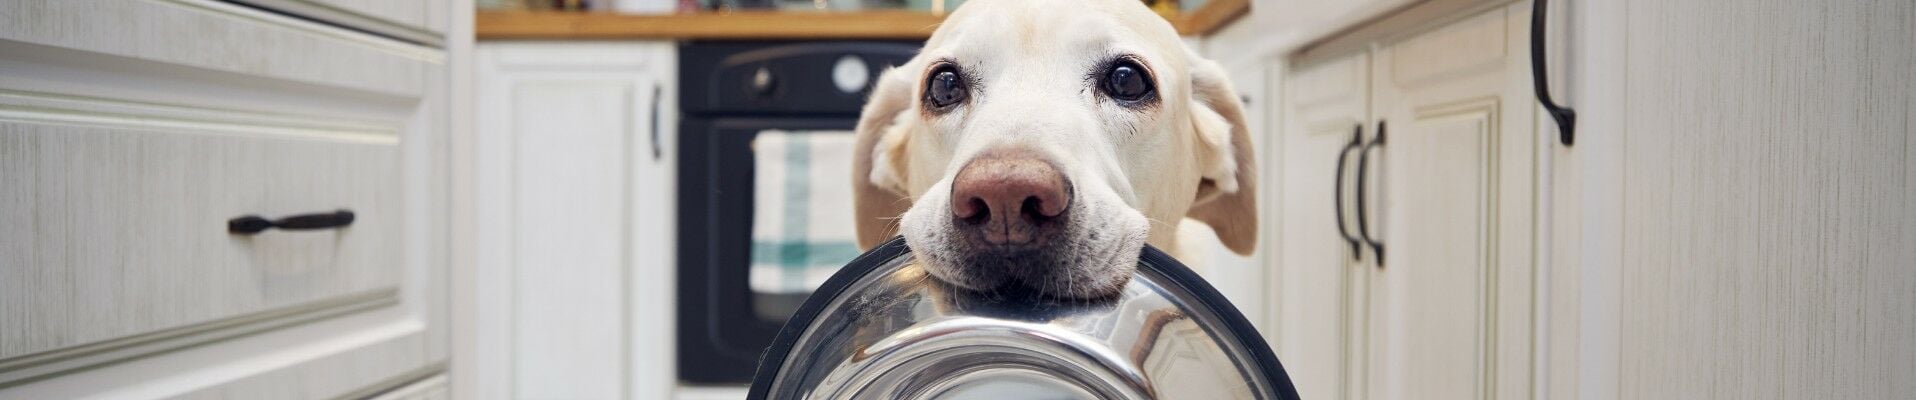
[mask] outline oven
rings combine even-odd
[[[749,384],[758,358],[800,303],[833,271],[858,255],[850,194],[852,130],[871,85],[885,68],[905,63],[921,46],[917,42],[824,41],[816,42],[690,42],[682,45],[679,58],[681,123],[679,134],[677,365],[681,381],[691,384]]]

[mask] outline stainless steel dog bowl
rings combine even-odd
[[[1145,248],[1138,271],[1119,295],[1098,301],[1054,299],[1032,294],[972,292],[931,279],[913,260],[902,240],[895,240],[864,255],[836,274],[801,307],[761,358],[749,399],[765,399],[1295,399],[1295,389],[1273,353],[1238,311],[1187,268],[1155,249]]]

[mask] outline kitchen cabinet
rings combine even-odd
[[[1368,204],[1374,214],[1369,231],[1383,243],[1373,248],[1370,318],[1370,396],[1378,398],[1461,398],[1524,397],[1529,396],[1534,237],[1535,146],[1541,136],[1528,66],[1528,3],[1488,11],[1377,49],[1374,60],[1372,102],[1378,127],[1370,140],[1379,151],[1362,182],[1374,182]]]
[[[1278,349],[1286,364],[1314,366],[1293,373],[1302,396],[1330,398],[1477,398],[1529,396],[1531,380],[1533,252],[1538,243],[1533,221],[1538,128],[1528,66],[1528,2],[1467,9],[1461,16],[1444,16],[1433,26],[1386,35],[1344,55],[1316,55],[1295,64],[1287,75],[1282,140],[1281,232],[1277,251],[1281,273]]]
[[[1369,272],[1367,250],[1356,236],[1350,178],[1355,153],[1371,127],[1369,115],[1369,54],[1358,54],[1289,71],[1285,85],[1285,112],[1278,138],[1282,143],[1279,194],[1281,203],[1276,211],[1282,228],[1274,249],[1282,277],[1274,291],[1280,308],[1273,343],[1286,365],[1311,366],[1290,370],[1301,396],[1311,398],[1347,398],[1360,397],[1366,320],[1362,311],[1366,310]]]
[[[439,35],[432,46],[357,32],[244,5],[192,0],[142,2],[29,0],[0,3],[0,322],[0,398],[159,397],[302,398],[358,397],[415,384],[445,371],[449,354],[446,211],[448,121],[452,118],[449,54],[467,39]],[[306,215],[305,229],[236,230],[231,223],[249,215],[267,220]],[[441,4],[434,14],[470,13]]]
[[[1575,245],[1575,290],[1580,290],[1577,325],[1580,392],[1598,398],[1907,398],[1916,388],[1916,258],[1916,88],[1916,1],[1783,2],[1631,1],[1564,3],[1571,16],[1571,102],[1582,113],[1577,142],[1557,157],[1565,169],[1556,186],[1567,191],[1563,240]]]
[[[479,115],[475,162],[478,268],[475,342],[479,398],[669,398],[675,383],[672,328],[674,298],[676,108],[674,86],[677,51],[671,42],[487,42],[477,46]]]

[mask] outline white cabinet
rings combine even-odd
[[[1529,1],[1438,0],[1419,3],[1302,48],[1284,76],[1277,292],[1274,342],[1304,396],[1342,398],[1896,398],[1916,390],[1916,335],[1916,246],[1907,245],[1916,234],[1916,143],[1909,132],[1916,104],[1916,6],[1908,1],[1736,2],[1646,0],[1553,2],[1545,45],[1557,100],[1578,109],[1575,145],[1558,143],[1558,128],[1531,97]],[[1382,121],[1389,132],[1370,156],[1363,205],[1388,258],[1379,266],[1370,251],[1353,259],[1334,228],[1333,176],[1337,143],[1329,134],[1351,129],[1335,107],[1355,107],[1371,144]],[[1354,105],[1328,106],[1336,96],[1355,96]],[[1339,267],[1362,270],[1351,277],[1330,272]]]
[[[1516,398],[1530,395],[1535,232],[1534,217],[1536,143],[1541,137],[1528,65],[1528,3],[1483,12],[1376,50],[1373,71],[1373,114],[1382,125],[1372,141],[1380,142],[1366,181],[1374,183],[1368,206],[1374,214],[1370,231],[1383,242],[1382,263],[1372,270],[1370,320],[1371,398]]]
[[[1294,65],[1288,76],[1284,116],[1279,254],[1282,273],[1277,346],[1287,365],[1300,365],[1291,373],[1302,395],[1321,398],[1479,398],[1528,396],[1531,385],[1532,255],[1537,244],[1533,216],[1537,122],[1528,69],[1527,3],[1474,10],[1452,22],[1375,41],[1369,50]]]
[[[674,297],[675,166],[675,47],[669,42],[582,43],[530,42],[481,43],[477,52],[480,112],[476,162],[478,281],[477,317],[478,398],[655,399],[669,397],[675,381],[672,329]]]
[[[0,398],[157,397],[300,398],[354,397],[398,387],[444,371],[448,354],[446,283],[445,189],[449,50],[355,32],[241,5],[191,0],[145,2],[81,1],[17,1],[0,4],[0,322]],[[229,221],[248,215],[270,218],[329,215],[309,230],[273,229],[253,233],[229,231]]]
[[[1282,141],[1281,167],[1280,206],[1276,211],[1281,228],[1274,251],[1283,278],[1275,289],[1280,307],[1273,345],[1287,366],[1300,395],[1307,398],[1347,398],[1360,397],[1366,319],[1364,315],[1369,267],[1366,261],[1374,258],[1356,237],[1350,175],[1354,172],[1355,154],[1371,125],[1369,121],[1369,55],[1359,54],[1293,70],[1286,79],[1285,112],[1278,139]]]
[[[1574,277],[1581,296],[1577,387],[1592,398],[1909,398],[1916,388],[1916,284],[1916,77],[1916,1],[1777,2],[1631,1],[1562,2],[1571,14],[1571,99],[1582,119],[1577,143],[1558,157],[1559,165],[1575,165],[1556,185],[1572,192],[1556,206],[1566,217],[1560,237],[1576,246]]]

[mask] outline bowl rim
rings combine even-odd
[[[911,250],[900,235],[859,256],[835,273],[808,297],[786,322],[765,351],[761,353],[748,394],[747,400],[766,400],[774,380],[799,339],[831,302],[864,276],[883,266],[885,262],[906,254]],[[1299,397],[1286,371],[1264,338],[1232,303],[1194,271],[1155,247],[1145,244],[1140,255],[1140,267],[1165,276],[1168,280],[1161,284],[1178,286],[1194,296],[1191,301],[1211,310],[1219,317],[1224,329],[1240,340],[1251,361],[1257,364],[1279,399],[1291,400]]]

